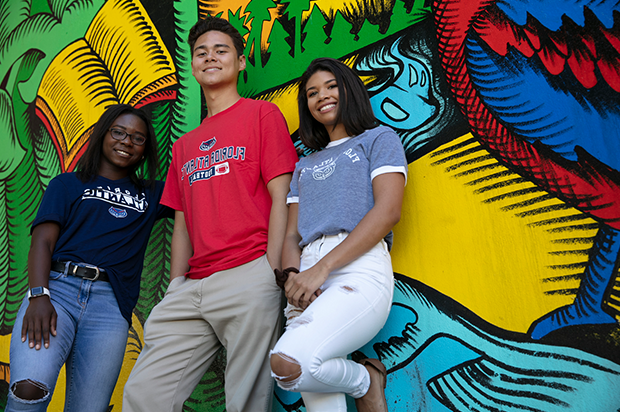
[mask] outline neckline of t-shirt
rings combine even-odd
[[[240,96],[239,100],[232,105],[226,109],[210,117],[206,116],[202,123],[205,123],[222,115],[223,115],[232,110],[243,102],[247,98],[241,97]]]
[[[326,147],[327,148],[329,148],[337,146],[343,144],[353,138],[349,136],[349,137],[342,138],[335,141],[330,141]]]
[[[115,184],[119,184],[129,182],[131,182],[131,179],[129,175],[119,179],[115,180],[107,178],[101,175],[97,175],[97,178],[105,181],[112,182]]]

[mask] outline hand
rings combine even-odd
[[[314,266],[302,272],[298,273],[290,272],[285,285],[285,294],[289,303],[304,310],[321,294],[321,287],[330,273],[323,268],[320,262]]]
[[[42,296],[33,298],[29,301],[29,305],[24,316],[23,321],[21,335],[22,342],[25,342],[27,337],[29,342],[29,347],[39,350],[42,342],[46,349],[49,348],[50,340],[50,334],[56,337],[57,314],[48,296]]]

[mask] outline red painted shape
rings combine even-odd
[[[571,54],[568,59],[568,64],[578,81],[586,88],[593,88],[597,83],[597,79],[594,70],[596,66],[592,56],[586,48],[582,47],[583,48],[573,48]]]
[[[63,158],[62,150],[59,143],[58,138],[55,133],[49,121],[42,111],[38,108],[35,108],[35,113],[37,117],[41,120],[45,128],[48,132],[51,138],[53,144],[56,150],[57,155],[59,160],[60,160],[61,172],[66,172],[65,168]]]
[[[439,53],[447,80],[474,134],[483,146],[503,164],[527,178],[543,189],[553,194],[567,203],[614,228],[620,230],[620,185],[614,177],[618,173],[584,153],[578,154],[579,160],[575,162],[563,159],[544,146],[531,144],[512,133],[487,109],[474,86],[466,67],[465,42],[467,35],[474,25],[478,28],[478,21],[494,21],[487,9],[495,4],[492,0],[436,0],[433,5],[433,9],[437,30]],[[532,30],[528,39],[532,39]],[[578,63],[586,63],[585,59]]]

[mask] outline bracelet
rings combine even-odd
[[[279,269],[275,269],[274,272],[276,280],[277,285],[282,289],[284,290],[284,286],[288,278],[289,274],[289,273],[293,272],[295,273],[299,273],[298,269],[294,267],[290,267],[280,271]]]

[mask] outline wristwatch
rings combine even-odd
[[[50,296],[50,292],[48,288],[40,286],[28,289],[28,299],[34,298],[46,295],[49,297]]]

